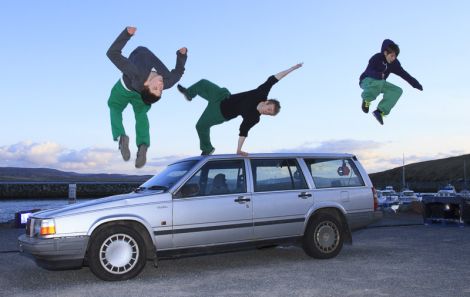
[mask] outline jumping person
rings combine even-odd
[[[150,109],[152,104],[156,102],[161,98],[162,90],[170,88],[179,81],[183,74],[185,69],[184,67],[187,59],[187,48],[183,47],[176,52],[177,57],[175,69],[170,71],[150,50],[145,47],[139,46],[129,55],[129,58],[124,57],[121,52],[125,45],[135,33],[137,29],[134,27],[126,27],[113,43],[107,52],[107,56],[111,61],[123,74],[112,89],[108,102],[110,110],[112,133],[114,141],[119,141],[119,148],[123,158],[126,162],[130,159],[129,138],[126,134],[123,124],[122,113],[129,103],[132,105],[134,111],[136,123],[135,127],[136,131],[136,142],[138,149],[135,167],[140,168],[144,166],[146,162],[146,156],[147,150],[150,145],[149,123],[147,113]]]
[[[413,87],[421,91],[424,89],[419,82],[407,72],[402,67],[397,57],[400,52],[399,46],[391,40],[387,39],[382,42],[381,52],[372,56],[365,71],[361,74],[359,83],[363,91],[361,95],[362,99],[362,103],[361,107],[364,113],[369,113],[370,102],[376,99],[379,94],[383,93],[383,98],[379,103],[378,107],[373,113],[374,116],[381,125],[383,125],[383,117],[389,114],[391,110],[395,105],[403,92],[401,88],[386,81],[390,73],[394,73],[402,78],[406,81]]]
[[[176,86],[189,102],[198,95],[208,101],[208,105],[197,122],[196,127],[200,142],[200,147],[203,156],[212,154],[215,150],[210,141],[210,128],[214,126],[230,120],[240,115],[243,119],[239,129],[239,136],[237,150],[237,154],[244,155],[248,154],[241,150],[250,129],[259,122],[261,115],[269,115],[274,116],[278,114],[280,110],[280,102],[274,99],[267,99],[269,93],[273,85],[292,71],[301,67],[302,63],[294,65],[290,68],[275,75],[271,75],[266,81],[255,89],[248,91],[232,95],[227,88],[222,88],[211,82],[205,79],[201,80],[187,88],[180,85]]]

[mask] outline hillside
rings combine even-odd
[[[405,165],[406,186],[416,191],[427,192],[434,192],[444,185],[449,183],[454,185],[458,191],[464,188],[464,159],[466,162],[467,185],[470,185],[470,154],[459,156],[409,164]],[[402,166],[396,168],[376,173],[370,175],[371,180],[376,188],[381,189],[388,185],[392,185],[397,190],[402,189]]]
[[[149,179],[152,176],[146,175],[141,176],[137,175],[111,174],[81,174],[73,172],[66,172],[58,170],[45,168],[29,168],[7,167],[0,167],[0,182],[143,182]]]

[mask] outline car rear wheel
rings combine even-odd
[[[88,260],[91,271],[99,278],[108,281],[114,281],[130,279],[139,274],[145,266],[146,262],[146,251],[143,238],[134,230],[128,227],[119,225],[120,226],[111,226],[101,231],[91,238],[91,243],[89,249],[89,255]]]
[[[303,249],[308,255],[315,258],[324,259],[333,258],[341,251],[343,244],[343,229],[340,221],[335,217],[329,214],[320,214],[309,223],[303,238]]]

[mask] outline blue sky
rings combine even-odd
[[[0,78],[2,89],[0,96],[0,166],[47,167],[70,171],[145,174],[155,173],[172,160],[201,153],[194,125],[205,107],[204,101],[196,99],[188,104],[174,88],[165,91],[162,100],[149,111],[152,144],[149,150],[147,167],[139,170],[134,168],[135,146],[131,146],[132,158],[128,163],[122,161],[116,143],[112,141],[107,103],[110,90],[121,74],[106,57],[106,50],[125,26],[132,25],[139,29],[123,51],[126,56],[138,45],[148,46],[170,68],[175,64],[175,51],[184,45],[189,49],[186,71],[180,83],[186,86],[202,78],[207,78],[235,93],[255,88],[269,76],[302,61],[305,66],[292,73],[272,88],[270,96],[281,101],[282,111],[277,117],[262,117],[261,122],[251,130],[243,149],[249,153],[287,151],[322,152],[345,152],[357,154],[368,171],[373,172],[400,166],[403,152],[407,163],[470,153],[470,141],[468,137],[470,101],[470,85],[468,81],[468,49],[470,45],[469,1],[294,1],[215,1],[207,0],[181,1],[10,1],[3,4],[0,16],[3,40],[0,49]],[[392,73],[388,80],[404,89],[403,95],[381,127],[370,114],[362,114],[358,78],[372,55],[378,52],[384,38],[390,38],[401,46],[399,59],[403,67],[423,85],[424,91],[420,92]],[[241,117],[211,129],[212,141],[217,153],[235,153]],[[133,114],[130,106],[124,113],[124,123],[133,145],[135,139]]]

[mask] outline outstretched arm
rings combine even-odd
[[[249,154],[241,150],[242,147],[246,138],[247,137],[241,136],[240,136],[238,141],[237,154],[244,156],[246,156]]]
[[[397,61],[396,61],[398,65],[397,69],[395,72],[397,75],[401,77],[406,81],[414,88],[419,89],[417,90],[423,91],[423,88],[421,84],[413,77],[406,71],[402,68],[401,64]]]
[[[188,48],[184,47],[179,49],[176,53],[177,56],[175,68],[171,70],[169,75],[165,83],[165,89],[170,88],[180,80],[185,70],[185,66],[187,58],[187,49]]]
[[[267,97],[273,85],[275,84],[281,79],[291,72],[301,67],[302,67],[303,63],[300,63],[293,66],[286,70],[280,72],[275,75],[271,75],[267,80],[267,81],[260,85],[257,89],[259,93],[258,94],[259,96],[263,96]]]
[[[122,72],[130,77],[138,76],[138,72],[136,68],[127,58],[122,55],[122,50],[126,44],[134,34],[136,31],[136,27],[126,27],[112,44],[107,52],[107,56],[116,67]]]
[[[303,62],[295,65],[286,70],[280,72],[275,75],[276,79],[279,80],[286,76],[287,75],[291,72],[303,66]]]

